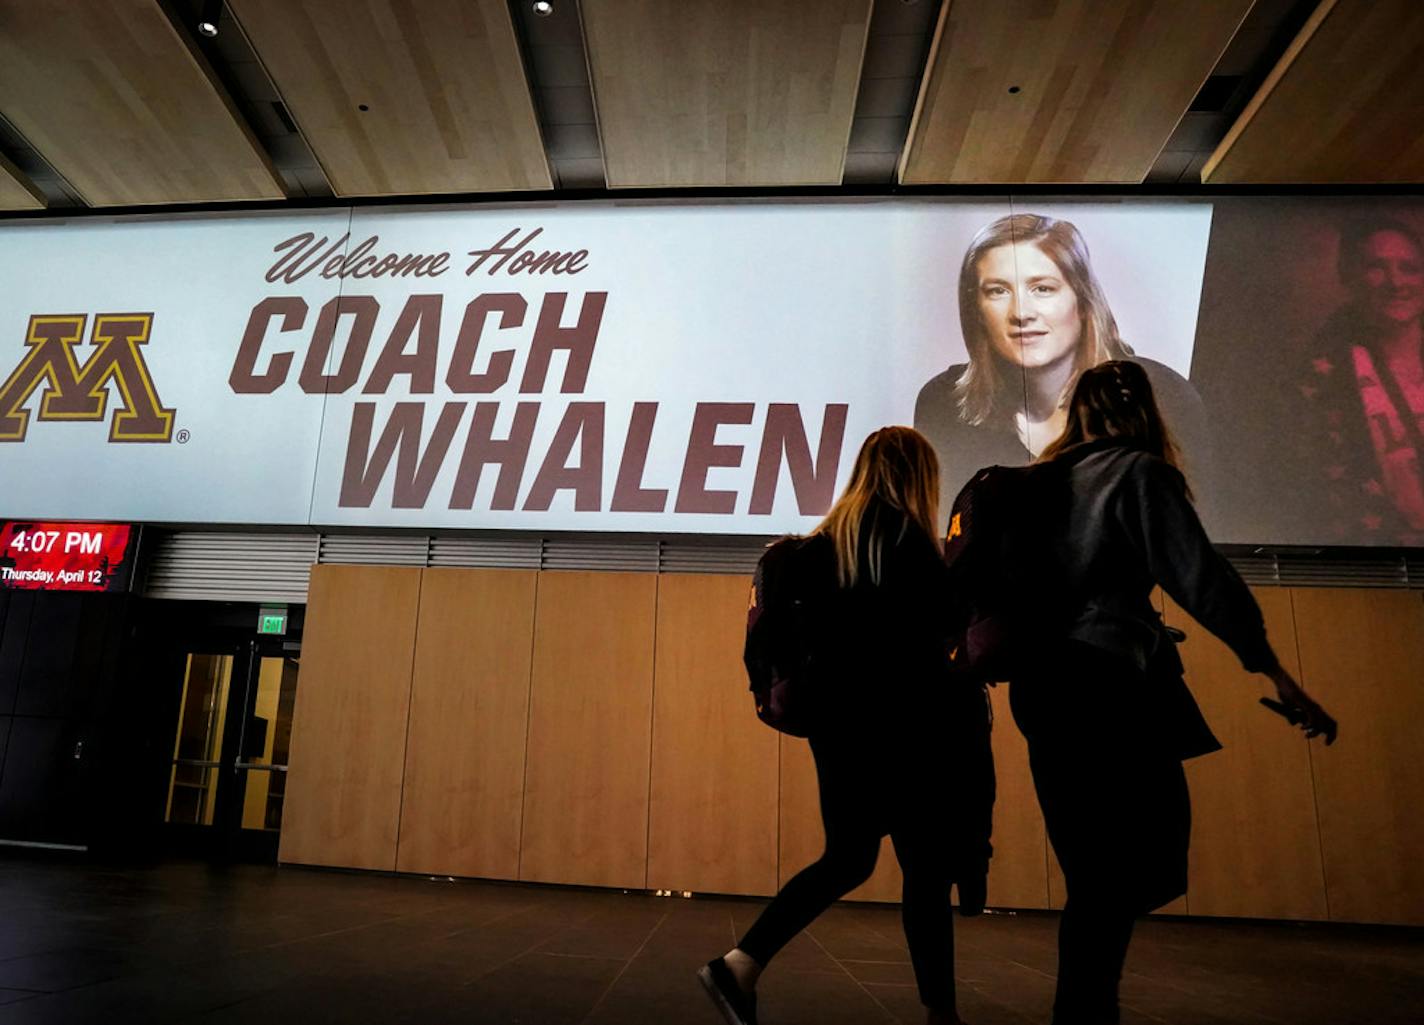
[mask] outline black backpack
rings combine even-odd
[[[744,658],[759,719],[776,730],[796,737],[808,737],[816,721],[816,677],[819,665],[822,607],[835,588],[834,561],[828,537],[787,537],[770,544],[757,563],[748,613]]]
[[[1067,492],[1055,486],[1056,468],[1051,463],[1017,468],[994,466],[979,470],[955,499],[945,541],[945,560],[951,571],[953,592],[960,597],[962,627],[951,653],[955,667],[977,681],[992,682],[1010,679],[1047,637],[1066,627],[1075,605],[1054,575],[1049,526],[1066,513],[1055,507]]]

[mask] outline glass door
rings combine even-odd
[[[240,808],[235,810],[240,819],[240,832],[271,835],[275,857],[275,839],[280,828],[284,800],[288,757],[300,657],[295,652],[283,651],[281,642],[254,640],[245,684],[244,711],[234,779],[240,798]]]
[[[188,653],[175,741],[165,820],[185,835],[197,852],[242,860],[275,861],[281,822],[292,720],[299,664],[298,644],[266,637],[209,645]]]

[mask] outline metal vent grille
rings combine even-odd
[[[435,567],[535,568],[540,568],[543,557],[543,541],[537,538],[454,538],[434,537],[430,543],[429,565]]]
[[[659,568],[659,545],[657,541],[639,540],[629,541],[545,540],[541,568],[549,570],[583,570],[657,572]]]
[[[660,541],[643,536],[544,539],[526,536],[333,535],[181,531],[158,535],[141,568],[144,596],[193,600],[305,602],[312,563],[682,573],[751,574],[767,540],[763,537],[736,538],[680,536]],[[1248,583],[1256,586],[1424,588],[1424,553],[1278,553],[1231,552],[1230,560]]]
[[[717,544],[682,541],[666,541],[661,544],[659,570],[668,573],[690,573],[751,574],[766,545],[765,539],[749,538],[744,541]]]
[[[1253,556],[1249,555],[1229,556],[1229,560],[1247,583],[1256,586],[1273,586],[1282,584],[1277,559],[1271,555]]]
[[[162,535],[151,553],[142,593],[147,597],[166,599],[302,603],[306,601],[310,572],[318,553],[318,537],[313,534],[256,534],[181,532]]]
[[[322,564],[362,564],[424,566],[428,564],[430,541],[429,537],[362,535],[333,535],[321,537],[319,559]]]
[[[1354,560],[1311,558],[1279,559],[1278,566],[1281,584],[1288,586],[1316,586],[1390,588],[1403,588],[1411,586],[1404,559],[1375,560],[1363,559]]]

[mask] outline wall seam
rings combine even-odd
[[[413,640],[410,658],[410,673],[408,685],[405,736],[403,751],[401,781],[399,796],[394,855],[391,872],[399,872],[399,859],[408,766],[410,731],[414,708],[414,688],[420,629],[420,615],[423,596],[424,577],[425,569],[417,569],[420,575],[417,588],[415,610],[415,620],[413,626]]]
[[[654,765],[657,686],[657,658],[662,575],[655,571],[653,575],[654,595],[652,630],[652,658],[650,688],[648,773],[647,796],[647,816],[645,836],[644,877],[643,888],[649,888],[651,853],[653,773]]]
[[[531,629],[528,689],[526,697],[526,732],[523,759],[524,764],[522,776],[518,846],[515,870],[515,880],[523,880],[522,858],[523,860],[525,815],[528,798],[528,774],[530,739],[532,728],[532,717],[534,666],[537,648],[538,612],[540,585],[542,571],[536,568],[533,572],[534,580],[534,599],[531,609]]]
[[[1323,896],[1327,921],[1334,921],[1330,903],[1330,893],[1324,840],[1321,822],[1317,781],[1312,746],[1308,738],[1306,742],[1307,763],[1310,774],[1311,793],[1320,863]],[[1300,630],[1296,614],[1295,597],[1295,588],[1288,588],[1295,648],[1297,669],[1301,678],[1301,686],[1305,686],[1305,666],[1300,647]]]

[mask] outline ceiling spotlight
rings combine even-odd
[[[218,26],[222,9],[222,0],[205,0],[197,26],[198,32],[205,37],[212,38],[218,36]]]
[[[538,16],[543,17],[547,17],[553,14],[554,10],[554,4],[549,0],[536,0],[532,5],[533,12]]]

